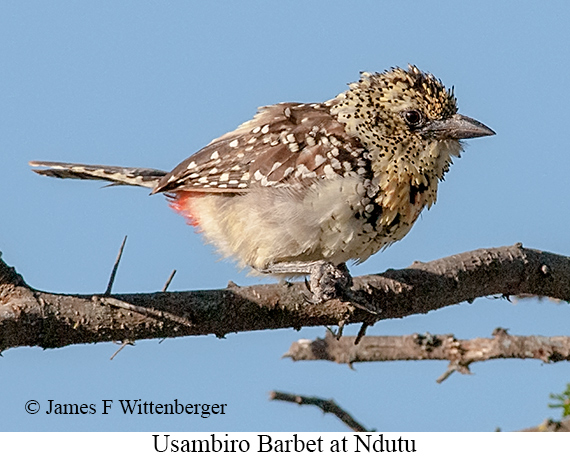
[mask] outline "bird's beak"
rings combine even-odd
[[[495,132],[477,120],[458,114],[456,114],[445,120],[434,120],[425,125],[422,130],[440,139],[456,139],[456,140],[495,135]]]

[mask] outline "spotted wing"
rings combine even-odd
[[[154,192],[190,191],[240,193],[257,186],[286,186],[297,185],[307,179],[326,178],[356,172],[363,149],[358,140],[345,134],[344,127],[330,113],[330,102],[322,104],[307,104],[285,103],[261,108],[254,118],[238,127],[235,131],[225,134],[178,165],[174,170],[163,177]]]

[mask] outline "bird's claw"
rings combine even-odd
[[[336,266],[329,262],[317,262],[311,267],[310,278],[305,280],[308,289],[313,295],[311,302],[315,303],[319,303],[336,298],[343,295],[352,285],[352,278],[344,262],[338,266]]]

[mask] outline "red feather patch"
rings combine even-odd
[[[186,220],[188,224],[196,227],[200,224],[196,217],[193,213],[192,204],[193,199],[199,198],[200,193],[192,192],[180,192],[168,196],[169,200],[169,206],[175,211],[183,216]]]

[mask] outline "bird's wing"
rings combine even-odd
[[[343,125],[330,114],[329,104],[308,104],[284,103],[261,108],[253,119],[217,139],[178,165],[174,170],[163,177],[154,192],[168,192],[185,191],[242,193],[253,187],[262,186],[285,186],[298,185],[305,180],[328,178],[358,170],[358,162],[363,150],[358,140],[345,134]]]

